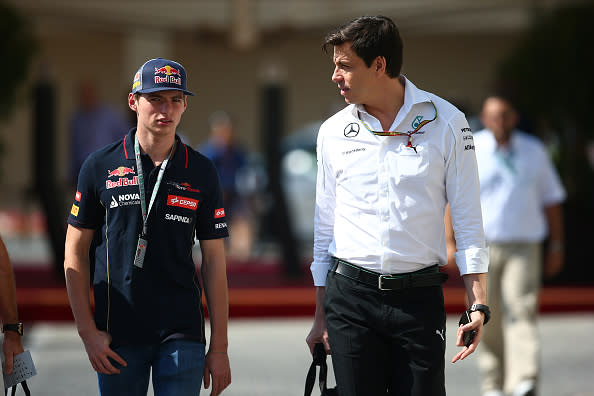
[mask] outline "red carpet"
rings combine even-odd
[[[283,274],[280,266],[270,263],[253,262],[241,264],[230,264],[228,269],[230,314],[230,318],[285,317],[313,317],[315,305],[315,293],[310,276],[305,266],[302,276],[296,279],[287,279]],[[15,276],[17,284],[17,296],[20,319],[26,322],[41,321],[73,321],[63,280],[48,267],[44,266],[31,267],[20,265],[15,267]],[[540,312],[594,312],[594,286],[545,286],[540,297]],[[450,279],[445,285],[444,290],[446,309],[448,313],[456,314],[464,310],[465,292],[458,274],[451,274]]]

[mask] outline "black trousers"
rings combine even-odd
[[[445,396],[445,313],[442,286],[410,288],[397,291],[382,291],[330,271],[327,277],[324,306],[334,371],[340,396]]]

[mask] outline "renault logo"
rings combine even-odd
[[[350,138],[355,137],[358,135],[360,127],[358,123],[350,123],[345,127],[344,132],[344,136]]]

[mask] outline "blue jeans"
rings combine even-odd
[[[146,396],[148,389],[149,379],[152,367],[152,377],[154,396],[195,396],[200,394],[205,364],[205,345],[199,342],[179,339],[181,340],[171,340],[161,344],[144,346],[124,346],[113,348],[127,363],[126,368],[112,360],[112,364],[120,370],[120,374],[98,374],[99,395],[104,396],[124,395],[129,396]]]

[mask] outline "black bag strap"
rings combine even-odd
[[[26,382],[27,381],[23,381],[20,383],[26,396],[31,396],[30,391]],[[15,396],[18,385],[19,384],[15,385],[11,388],[11,396]]]
[[[326,353],[323,344],[319,343],[314,346],[313,360],[307,373],[304,396],[311,396],[316,377],[316,366],[320,366],[319,377],[319,385],[322,396],[335,394],[335,389],[327,389],[327,372]]]

